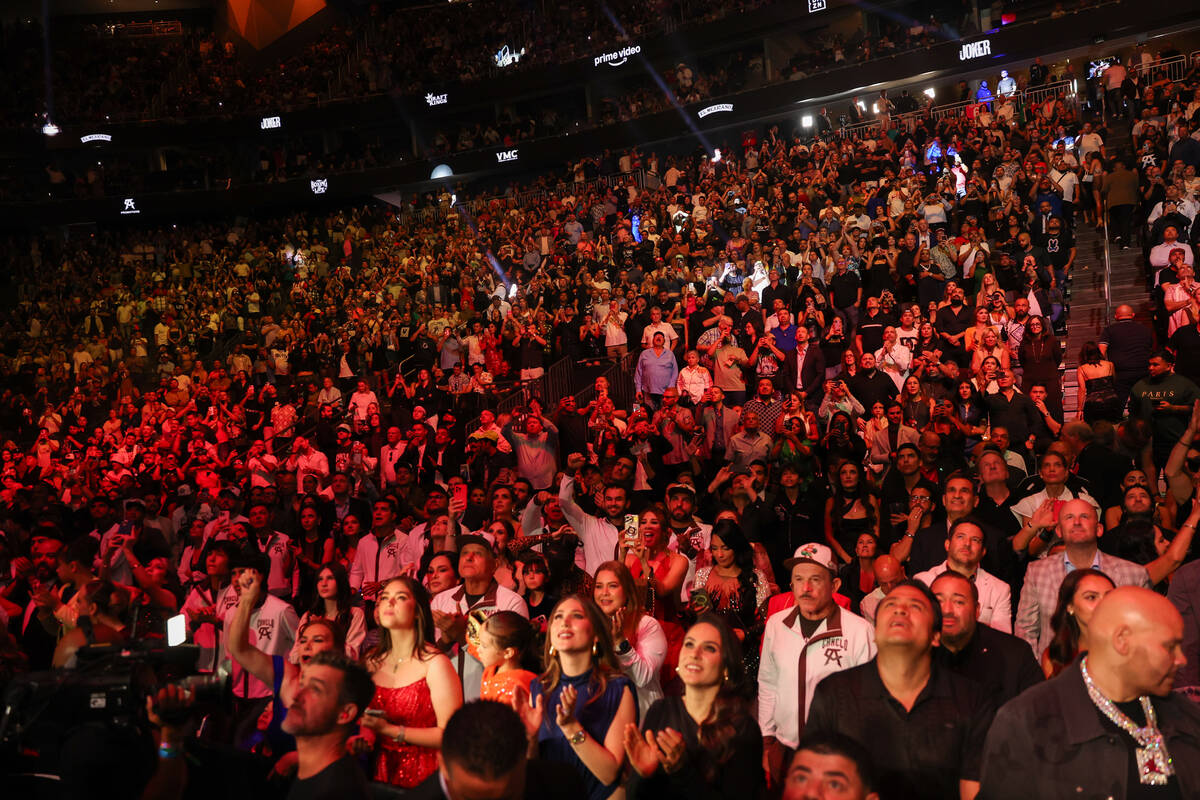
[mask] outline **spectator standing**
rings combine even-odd
[[[797,549],[793,558],[785,560],[795,606],[778,612],[768,618],[763,640],[759,677],[758,721],[762,731],[768,776],[772,786],[781,780],[788,752],[799,744],[815,689],[820,681],[831,673],[865,663],[875,655],[875,647],[869,623],[834,603],[832,596],[840,585],[834,554],[825,544],[809,543]]]

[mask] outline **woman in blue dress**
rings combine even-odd
[[[560,600],[551,613],[544,654],[545,671],[530,685],[530,703],[516,702],[537,757],[567,763],[577,770],[587,791],[587,800],[603,800],[618,790],[626,756],[623,739],[626,726],[637,722],[637,704],[632,683],[623,675],[612,644],[612,624],[591,599],[575,595]]]

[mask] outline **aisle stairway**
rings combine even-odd
[[[1105,295],[1104,233],[1083,222],[1081,215],[1076,223],[1076,254],[1067,336],[1063,342],[1065,372],[1063,376],[1064,394],[1064,412],[1066,419],[1072,419],[1077,409],[1077,388],[1076,371],[1081,347],[1089,340],[1098,341],[1104,327],[1111,321],[1108,317],[1109,304]],[[1140,322],[1150,325],[1151,309],[1149,294],[1145,288],[1142,250],[1135,244],[1128,249],[1110,248],[1110,274],[1111,308],[1123,303],[1132,305]],[[1120,122],[1109,130],[1105,148],[1109,156],[1130,154],[1130,137],[1126,124]]]

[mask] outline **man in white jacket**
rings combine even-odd
[[[494,578],[496,564],[491,545],[482,535],[469,534],[458,537],[459,549],[458,571],[462,581],[462,585],[442,591],[433,598],[431,605],[434,623],[438,630],[438,646],[445,651],[454,663],[462,682],[464,701],[478,699],[480,695],[483,666],[468,650],[470,625],[469,618],[475,616],[486,618],[501,610],[513,611],[528,620],[529,614],[525,601],[514,592],[498,584]]]
[[[959,520],[950,528],[946,542],[947,559],[940,564],[914,576],[929,587],[938,576],[949,569],[970,577],[978,589],[979,601],[978,622],[1006,633],[1012,633],[1011,589],[1008,584],[982,569],[980,563],[985,553],[984,534],[980,523],[969,516]]]
[[[799,744],[813,692],[818,682],[828,675],[869,661],[875,654],[874,630],[868,621],[834,604],[833,595],[840,585],[835,558],[830,548],[823,544],[809,543],[802,546],[783,564],[789,575],[796,606],[777,612],[768,619],[763,639],[759,680],[758,718],[764,739],[764,751],[772,785],[778,785],[788,752]]]

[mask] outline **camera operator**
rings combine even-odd
[[[295,738],[297,773],[287,795],[288,800],[365,800],[370,797],[368,783],[360,766],[346,751],[346,742],[375,691],[374,683],[364,668],[335,651],[316,653],[302,668],[289,704],[283,730]],[[183,756],[192,722],[193,693],[176,685],[168,685],[146,699],[147,716],[151,724],[158,728],[158,761],[156,770],[142,792],[140,800],[178,800],[184,796],[190,779],[188,761]],[[231,775],[222,763],[223,778],[230,781]]]

